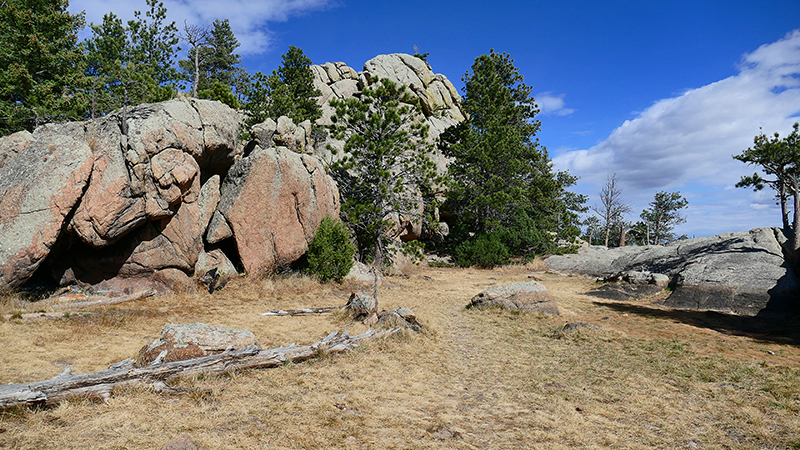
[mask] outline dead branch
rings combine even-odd
[[[304,308],[292,310],[272,310],[260,314],[263,316],[293,316],[297,315],[318,314],[322,314],[331,312],[340,309],[344,308],[344,306],[340,306],[336,307],[331,307],[309,308]]]
[[[352,337],[348,332],[341,334],[333,332],[320,341],[308,346],[298,347],[292,346],[262,351],[256,344],[236,350],[229,349],[222,353],[187,360],[162,363],[159,358],[147,367],[137,368],[131,358],[111,365],[106,370],[86,374],[74,375],[69,366],[58,375],[48,380],[31,383],[0,385],[0,410],[18,407],[55,405],[66,399],[78,397],[108,399],[115,388],[132,385],[148,387],[160,392],[175,393],[176,389],[166,384],[178,377],[200,374],[222,374],[248,369],[275,368],[287,362],[303,362],[322,353],[339,354],[358,346],[361,341],[387,336],[399,332],[400,327],[386,330],[371,330]]]
[[[137,300],[148,297],[154,296],[157,292],[154,290],[148,290],[146,291],[142,291],[131,295],[112,297],[102,297],[94,300],[79,302],[69,302],[61,304],[52,305],[51,308],[63,310],[64,309],[75,309],[100,306],[112,305]]]

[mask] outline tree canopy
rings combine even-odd
[[[67,10],[68,2],[64,0],[6,0],[0,4],[0,134],[6,134],[25,129],[31,131],[37,126],[51,121],[80,119],[84,114],[85,97],[80,93],[83,85],[84,55],[78,43],[77,34],[84,26],[83,15],[72,15]]]
[[[211,29],[199,26],[185,25],[184,38],[191,46],[188,50],[186,59],[178,62],[181,69],[183,78],[192,82],[194,96],[222,101],[232,107],[238,107],[238,102],[233,92],[240,88],[240,80],[245,74],[243,69],[239,66],[242,57],[234,51],[241,45],[232,30],[228,19],[222,20],[218,19],[213,22]]]
[[[465,84],[463,102],[468,120],[447,130],[441,137],[441,151],[451,159],[449,173],[452,181],[449,186],[448,205],[457,221],[453,235],[456,240],[468,240],[468,235],[494,235],[517,256],[552,250],[554,242],[551,232],[562,238],[571,239],[579,234],[577,212],[583,211],[584,197],[568,191],[577,179],[567,173],[555,171],[546,149],[535,137],[541,125],[535,118],[539,111],[531,94],[531,87],[526,85],[509,55],[493,52],[480,56],[463,78]]]
[[[96,117],[123,107],[142,103],[163,101],[172,98],[176,93],[178,77],[174,62],[178,41],[178,30],[174,23],[165,24],[166,8],[156,0],[145,0],[149,9],[143,14],[135,10],[134,20],[129,20],[126,27],[114,13],[105,14],[101,25],[91,25],[93,36],[86,41],[88,65],[87,73],[91,78],[88,87],[91,97],[90,117]]]

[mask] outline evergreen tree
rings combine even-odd
[[[523,83],[523,78],[508,55],[493,52],[480,56],[463,79],[465,83],[463,104],[469,120],[447,130],[442,136],[441,151],[452,160],[449,170],[452,181],[448,195],[448,204],[458,221],[451,234],[455,240],[469,240],[468,236],[497,235],[502,243],[508,247],[512,255],[521,256],[554,249],[554,242],[550,232],[556,232],[559,238],[572,239],[580,233],[577,213],[584,210],[585,197],[566,191],[577,179],[566,172],[555,172],[546,150],[535,137],[541,123],[534,118],[539,111],[531,94],[531,88]]]
[[[732,157],[748,164],[760,166],[764,173],[773,179],[767,179],[756,173],[752,176],[743,177],[736,187],[752,187],[757,191],[769,186],[777,191],[780,203],[783,226],[784,230],[792,230],[792,247],[796,253],[800,248],[800,123],[794,123],[792,132],[782,140],[777,132],[771,138],[761,133],[754,138],[754,146]],[[789,214],[788,199],[789,195],[793,197],[793,217],[791,226],[789,222]],[[798,259],[797,254],[793,258]]]
[[[672,232],[674,227],[686,221],[685,217],[680,214],[680,210],[688,207],[688,201],[681,196],[680,192],[674,192],[670,193],[662,191],[655,194],[653,201],[649,203],[649,208],[642,211],[640,215],[643,225],[636,226],[634,227],[640,230],[644,228],[646,235],[646,243],[654,245],[662,245],[677,239]]]
[[[278,78],[288,89],[290,102],[286,102],[287,111],[274,111],[273,116],[288,115],[296,124],[308,120],[314,121],[322,115],[321,107],[317,103],[316,98],[322,94],[313,85],[314,78],[313,73],[310,68],[312,62],[299,47],[290,46],[288,52],[282,56],[282,64],[277,71]]]
[[[198,41],[198,45],[192,45],[187,52],[188,59],[179,61],[179,65],[183,72],[184,79],[193,81],[197,80],[198,97],[203,98],[209,98],[222,101],[231,105],[231,99],[236,97],[233,93],[237,85],[237,79],[241,73],[238,66],[241,62],[241,56],[234,52],[240,45],[231,28],[228,19],[222,20],[214,20],[211,30],[207,30],[197,26],[191,28],[205,31],[202,35],[202,39]],[[188,42],[189,32],[185,33]],[[198,32],[193,34],[202,34]]]
[[[421,117],[418,99],[403,87],[386,79],[377,80],[370,88],[365,88],[360,98],[355,97],[344,100],[332,99],[331,104],[336,111],[330,131],[335,138],[345,140],[343,159],[331,164],[330,173],[337,181],[343,201],[341,209],[342,218],[354,232],[361,261],[372,261],[376,270],[381,267],[384,256],[392,257],[390,245],[403,231],[398,225],[398,218],[418,216],[419,198],[431,199],[433,186],[440,181],[435,173],[435,165],[430,158],[433,148],[427,141],[428,129]]]
[[[82,117],[85,99],[80,92],[83,82],[84,57],[76,35],[84,26],[83,15],[72,15],[67,10],[68,2],[64,0],[7,0],[0,3],[0,134],[6,134],[25,129],[32,131],[37,125],[56,120],[75,120]]]
[[[96,117],[123,107],[123,116],[128,106],[142,103],[163,101],[172,98],[176,93],[177,71],[172,67],[178,41],[177,29],[174,22],[165,26],[166,10],[162,3],[152,0],[145,0],[150,8],[143,18],[140,10],[134,13],[135,19],[128,22],[127,27],[123,27],[121,19],[111,12],[104,16],[102,25],[91,25],[93,36],[86,41],[88,63],[87,74],[93,77],[88,84],[92,100],[90,116]]]
[[[289,51],[282,56],[282,65],[268,76],[260,72],[254,75],[247,92],[247,99],[244,103],[244,108],[249,117],[244,121],[246,129],[269,118],[276,119],[281,116],[288,116],[297,124],[309,119],[313,122],[322,115],[322,108],[316,103],[316,99],[321,93],[313,85],[313,73],[310,68],[311,60],[305,56],[302,50],[296,47],[290,46]]]

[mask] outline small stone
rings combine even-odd
[[[160,450],[201,450],[192,440],[190,436],[186,434],[182,434],[181,436],[174,440],[164,445]]]

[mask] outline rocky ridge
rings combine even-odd
[[[594,246],[580,249],[577,255],[551,256],[545,261],[549,269],[558,272],[584,275],[602,279],[619,278],[627,272],[641,272],[667,275],[671,291],[662,304],[681,309],[708,310],[747,315],[755,315],[796,310],[800,287],[800,280],[786,259],[787,239],[782,230],[775,228],[757,228],[749,231],[726,233],[715,236],[674,242],[665,246],[629,246],[618,248],[609,248]]]

